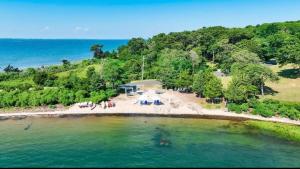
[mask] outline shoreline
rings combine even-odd
[[[242,121],[253,120],[258,121],[262,121],[288,124],[300,126],[300,121],[293,120],[285,118],[277,117],[266,118],[258,115],[244,114],[239,114],[232,112],[228,112],[224,110],[217,109],[213,110],[204,109],[208,112],[204,113],[194,113],[190,112],[184,113],[175,113],[169,112],[171,113],[151,112],[129,112],[125,111],[121,112],[113,112],[112,107],[111,111],[103,112],[88,112],[90,111],[83,112],[72,112],[68,110],[63,111],[35,112],[10,113],[0,113],[0,120],[19,120],[28,118],[32,117],[43,118],[65,118],[94,116],[99,117],[108,116],[131,117],[159,117],[182,118],[189,118],[212,119],[223,120]]]
[[[252,120],[261,121],[290,124],[300,126],[300,121],[293,120],[286,118],[280,117],[276,117],[266,118],[258,115],[246,114],[247,113],[238,114],[234,112],[229,112],[224,109],[206,109],[197,103],[197,98],[195,98],[194,94],[184,94],[170,91],[166,90],[163,94],[159,95],[163,104],[161,105],[140,105],[135,102],[139,97],[139,95],[133,96],[127,96],[123,94],[111,99],[116,105],[115,107],[103,109],[99,104],[93,109],[89,108],[79,108],[79,104],[75,104],[67,108],[58,107],[57,109],[52,110],[47,108],[43,109],[40,108],[36,109],[30,109],[28,110],[24,109],[20,112],[11,111],[3,112],[2,113],[0,109],[0,120],[4,120],[15,119],[15,120],[22,119],[29,117],[45,117],[49,118],[56,117],[65,117],[102,116],[120,116],[127,117],[131,116],[158,117],[192,118],[214,119],[218,119],[240,121]],[[41,111],[37,110],[41,109]]]

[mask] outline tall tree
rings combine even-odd
[[[212,72],[208,70],[204,71],[200,70],[202,71],[197,72],[199,73],[194,74],[193,82],[193,86],[192,87],[194,92],[201,97],[205,96],[204,95],[204,90],[206,85],[209,80],[213,78],[213,76],[214,76]]]
[[[122,63],[119,60],[115,59],[107,59],[109,60],[105,60],[105,62],[104,62],[101,74],[101,76],[105,81],[107,86],[114,89],[120,84],[123,83],[124,79],[123,78],[124,72]]]
[[[257,91],[257,87],[251,84],[249,84],[248,80],[247,80],[242,77],[238,77],[234,76],[225,92],[225,97],[228,101],[236,103],[242,103],[246,102],[249,98],[255,97]]]
[[[264,95],[264,89],[266,80],[267,81],[276,81],[278,80],[278,76],[274,73],[273,73],[271,69],[263,65],[259,64],[234,64],[232,67],[232,69],[233,75],[238,77],[245,78],[248,82],[249,85],[252,85],[257,86],[258,89],[260,89],[261,95]]]
[[[217,98],[221,97],[223,94],[223,86],[220,79],[215,76],[213,76],[213,78],[209,80],[205,86],[204,91],[204,95],[207,97],[214,103],[214,100]]]
[[[90,49],[90,51],[94,52],[94,58],[100,59],[105,57],[105,54],[102,49],[103,47],[103,45],[97,44],[95,45],[93,45]]]

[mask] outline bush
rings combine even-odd
[[[300,113],[297,109],[293,107],[284,106],[279,109],[279,114],[284,117],[287,117],[293,120],[297,120],[300,119]]]
[[[108,89],[107,91],[106,89],[106,94],[108,98],[109,98],[117,96],[118,92],[117,94],[117,90],[113,89]]]
[[[288,117],[287,114],[287,113],[289,110],[290,109],[286,106],[282,106],[278,111],[279,115],[283,117]]]
[[[106,91],[101,91],[99,92],[92,92],[91,95],[91,101],[94,103],[100,103],[102,101],[106,101],[108,98],[105,92]]]
[[[289,109],[287,113],[287,115],[290,119],[295,120],[299,120],[300,118],[300,112],[295,108],[293,107]]]
[[[75,100],[77,103],[80,102],[87,101],[86,97],[87,99],[89,96],[88,92],[87,92],[84,90],[80,90],[76,92],[75,95]]]
[[[238,113],[247,112],[249,109],[249,107],[247,103],[245,103],[241,105],[236,104],[234,103],[230,103],[229,105],[228,103],[228,107],[227,105],[229,111],[232,111]]]
[[[248,112],[249,108],[249,107],[248,103],[245,103],[240,106],[242,111],[244,112]]]
[[[73,91],[72,90],[68,90],[64,89],[62,91],[61,89],[58,95],[59,95],[58,101],[59,99],[59,103],[63,104],[64,106],[68,106],[75,103],[75,95]]]
[[[253,98],[251,98],[248,102],[249,107],[252,108],[256,107],[259,103],[259,101],[257,99]]]
[[[275,115],[275,111],[274,113],[273,111],[269,109],[267,105],[263,103],[258,104],[255,108],[254,107],[253,114],[258,114],[264,117],[271,117]]]

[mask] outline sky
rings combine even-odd
[[[140,37],[147,38],[159,33],[165,33],[182,31],[187,30],[193,30],[206,26],[243,27],[249,25],[254,25],[268,22],[291,21],[300,20],[300,0],[0,0],[0,38],[27,38],[60,39],[64,38],[73,39],[128,39],[134,37]]]

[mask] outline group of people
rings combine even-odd
[[[100,105],[103,109],[108,108],[110,108],[115,107],[115,103],[111,101],[102,101],[100,104]]]
[[[81,108],[89,108],[90,106],[91,110],[95,109],[97,105],[91,102],[82,102],[84,103],[79,103],[78,107],[79,106]],[[100,107],[104,109],[108,108],[115,107],[115,103],[111,101],[103,101],[100,103]]]
[[[84,103],[79,103],[79,107],[82,108],[94,107],[93,106],[95,105],[91,102],[82,102]]]

